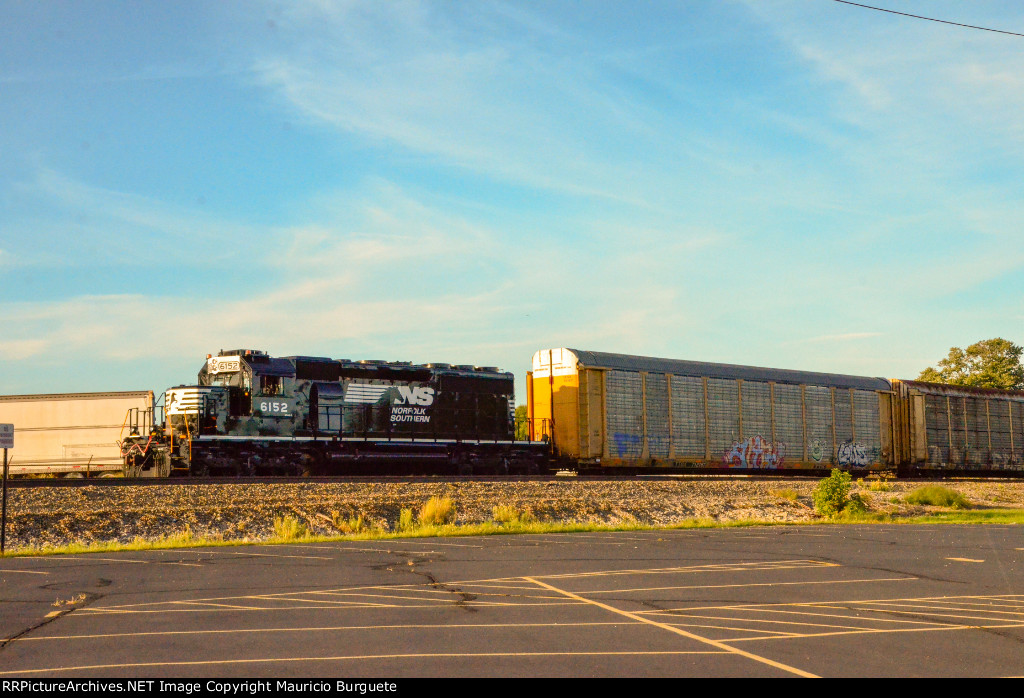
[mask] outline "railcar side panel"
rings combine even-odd
[[[558,456],[604,467],[652,468],[821,469],[832,467],[867,468],[884,466],[882,421],[878,388],[889,389],[887,381],[868,379],[601,354],[564,349],[544,350],[535,354],[531,382],[529,414],[541,421],[552,418],[554,446]],[[823,384],[788,382],[771,378],[810,378],[821,375]],[[585,364],[579,355],[607,363]]]
[[[675,463],[702,463],[707,459],[706,442],[706,412],[704,398],[704,381],[696,377],[671,375],[671,401],[673,449]]]
[[[910,469],[929,472],[940,471],[974,473],[1024,471],[1024,424],[1021,419],[1024,414],[1024,393],[935,384],[916,381],[894,381],[898,400],[906,416],[907,448],[903,455],[905,466]]]

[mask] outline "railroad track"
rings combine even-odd
[[[8,478],[7,486],[14,489],[149,486],[213,485],[242,484],[327,484],[336,483],[359,484],[375,483],[386,484],[417,483],[486,482],[506,483],[511,482],[583,481],[596,482],[617,482],[665,480],[712,481],[767,480],[795,480],[821,479],[823,474],[810,472],[792,473],[739,474],[705,473],[600,474],[562,471],[553,474],[533,475],[367,475],[345,476],[272,476],[141,478],[108,477],[96,478]],[[939,474],[930,474],[917,477],[902,477],[897,481],[932,481],[937,480],[971,482],[1020,482],[1024,472],[1018,474],[995,477],[967,476],[962,475],[943,477]]]

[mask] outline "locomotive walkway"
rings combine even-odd
[[[1021,676],[1024,665],[1024,529],[1019,526],[916,526],[862,525],[781,527],[345,542],[5,559],[1,561],[0,676],[7,678],[71,677],[612,676]]]

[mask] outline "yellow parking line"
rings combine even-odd
[[[100,664],[69,667],[54,667],[7,671],[0,671],[0,675],[18,675],[126,668],[206,666],[241,664],[258,664],[310,662],[424,659],[494,658],[507,657],[515,658],[526,657],[589,657],[618,656],[669,656],[726,654],[726,652],[706,651],[663,651],[555,652],[504,652],[482,653],[420,653],[365,655],[350,655],[319,657],[259,658],[157,662]]]
[[[791,636],[799,636],[800,633],[781,631],[777,631],[760,628],[747,628],[722,625],[695,623],[665,623],[674,627],[697,628],[713,630],[729,630],[738,632],[755,633],[770,633],[769,637],[778,636],[786,637]],[[741,619],[729,619],[732,620],[743,620]],[[837,628],[843,626],[833,626]]]
[[[290,555],[275,554],[248,552],[240,552],[230,551],[232,552],[218,553],[239,556],[250,556],[261,557],[284,558],[299,559],[322,560],[334,560],[337,558],[324,556],[312,556]]]
[[[938,605],[938,602],[910,602],[897,600],[888,603],[884,602],[874,602],[868,605],[874,607],[920,609],[926,612],[959,611],[1009,615],[1020,616],[1024,615],[1024,607],[1016,606],[1007,607],[1003,606],[996,607],[967,603]]]
[[[982,559],[976,559],[957,557],[948,557],[944,559],[954,561],[976,563],[983,563],[986,561]]]
[[[982,609],[989,608],[993,609],[998,608],[1014,608],[1020,611],[1024,611],[1024,602],[1020,601],[1014,602],[1007,604],[996,604],[990,603],[984,604],[979,601],[973,603],[966,601],[956,603],[956,608],[966,608],[976,606]],[[921,599],[916,599],[912,600],[923,604],[932,603],[939,604],[938,600],[931,602]]]
[[[931,609],[925,610],[921,607],[905,606],[897,606],[885,609],[879,609],[887,613],[895,613],[901,615],[912,615],[916,616],[925,615],[931,616],[937,618],[962,618],[966,620],[1005,620],[1009,622],[1019,619],[1024,619],[1024,613],[1004,613],[1004,615],[1010,615],[1010,618],[1000,618],[993,615],[1000,611],[993,611],[993,613],[988,615],[971,615],[967,613],[954,613],[950,611],[936,610]]]
[[[551,623],[496,623],[474,624],[448,624],[441,626],[434,624],[397,624],[346,626],[322,626],[318,627],[231,629],[160,631],[149,631],[125,633],[109,633],[53,636],[28,636],[16,638],[11,641],[22,642],[89,640],[106,638],[193,635],[227,635],[257,633],[290,633],[384,630],[409,629],[443,629],[520,628],[568,627],[621,626],[621,622],[617,621],[592,622]]]
[[[680,622],[665,621],[672,625],[688,626],[693,624],[686,622],[682,619],[705,620],[726,620],[736,622],[747,623],[753,625],[769,625],[802,626],[837,629],[863,629],[865,625],[853,625],[834,623],[815,623],[806,621],[763,619],[729,616],[713,616],[666,614],[672,618],[681,618]],[[878,619],[858,618],[854,616],[829,615],[824,614],[806,614],[810,615],[817,615],[824,618],[832,617],[841,619],[856,620],[861,620],[868,623],[875,622],[890,622],[885,619]],[[912,621],[894,620],[893,623],[912,623]],[[919,624],[927,624],[942,625],[938,623],[926,623]],[[750,631],[757,631],[751,627]]]
[[[138,560],[126,558],[112,558],[98,557],[91,555],[85,556],[63,556],[49,558],[55,561],[99,561],[134,564],[145,564],[168,565],[182,566],[203,567],[204,565],[192,563],[178,562],[170,562],[159,560]]]
[[[945,625],[937,627],[860,629],[856,630],[813,633],[782,637],[777,636],[728,638],[726,642],[740,642],[778,640],[799,639],[864,634],[905,633],[969,630],[1002,629],[1024,627],[1024,624],[974,625],[961,625]]]
[[[392,606],[395,604],[383,603],[375,603],[369,600],[361,601],[352,600],[350,601],[342,600],[316,599],[281,597],[275,597],[272,599],[259,599],[262,600],[278,602],[313,603],[324,604],[323,608],[336,607],[350,607],[354,606],[363,607],[371,607],[375,606],[386,607]],[[452,600],[447,598],[431,599],[410,599],[407,597],[394,597],[386,595],[364,595],[373,598],[393,598],[429,602],[433,605],[452,603]]]
[[[170,613],[207,613],[253,611],[266,612],[283,611],[290,612],[298,610],[343,611],[364,608],[371,608],[377,610],[404,610],[421,608],[436,609],[444,607],[437,604],[378,604],[365,603],[351,606],[331,606],[323,605],[238,608],[177,608],[134,610],[117,609],[107,610],[102,608],[86,607],[77,610],[73,617],[81,617],[103,615],[134,615]],[[579,602],[562,602],[550,601],[543,604],[534,604],[490,602],[481,605],[496,607],[557,606],[580,605]]]
[[[794,667],[735,648],[725,643],[709,639],[666,624],[657,622],[639,615],[619,609],[614,607],[555,587],[530,577],[523,577],[528,581],[532,582],[573,599],[587,603],[642,623],[648,624],[717,648],[726,652],[742,656],[778,669],[804,677],[817,678],[817,676]]]
[[[839,610],[846,610],[850,613],[816,613],[808,611],[802,611],[778,609],[742,609],[755,612],[779,614],[785,616],[805,616],[815,618],[857,619],[851,614],[860,611],[866,611],[880,613],[885,613],[885,611],[873,611],[873,609],[857,609],[842,607]],[[884,617],[873,617],[863,619],[870,622],[883,622],[896,624],[933,625],[947,625],[937,621],[907,620]],[[748,622],[777,623],[799,625],[803,624],[818,625],[811,623],[802,623],[798,621],[786,621],[760,620],[753,618],[743,618]],[[664,615],[679,617],[680,613],[669,613]],[[681,616],[698,618],[705,617],[698,615],[691,616]],[[828,627],[847,627],[845,626],[824,626]],[[651,612],[642,612],[647,615]]]
[[[622,593],[631,592],[668,590],[739,588],[770,586],[796,585],[801,586],[815,584],[842,584],[893,581],[915,581],[916,577],[902,577],[900,578],[860,579],[850,580],[828,580],[758,583],[736,584],[702,585],[674,586],[624,589],[596,590],[587,590],[581,593],[594,594]]]
[[[663,609],[659,611],[641,611],[637,613],[656,613],[666,610],[683,611],[729,609],[763,609],[796,607],[805,608],[832,608],[847,609],[857,604],[886,604],[898,602],[927,601],[948,601],[964,599],[993,599],[1002,600],[1020,598],[1024,599],[1024,595],[1016,595],[969,596],[910,597],[901,599],[851,599],[831,601],[805,602],[747,603],[739,603],[719,605],[701,605],[680,607],[675,609]]]
[[[589,577],[626,575],[661,574],[704,572],[759,571],[781,569],[812,569],[828,567],[838,567],[839,564],[809,560],[789,560],[785,561],[762,561],[746,563],[730,563],[647,569],[608,570],[604,571],[547,575],[536,575],[536,579],[567,579]]]

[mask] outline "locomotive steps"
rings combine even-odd
[[[181,546],[205,541],[250,542],[274,540],[274,519],[293,519],[313,536],[339,536],[362,516],[363,527],[383,532],[396,532],[404,508],[417,511],[432,497],[450,498],[455,506],[457,527],[491,523],[498,505],[523,514],[545,526],[576,525],[620,527],[739,523],[807,523],[824,521],[814,512],[811,494],[818,481],[768,478],[755,480],[717,480],[591,481],[570,479],[544,482],[377,482],[171,485],[19,489],[9,492],[7,542],[10,552],[93,545],[153,542],[188,533],[178,541]],[[943,482],[966,497],[974,509],[1019,508],[1024,519],[1024,482]],[[887,482],[885,492],[857,486],[872,512],[894,516],[917,516],[935,509],[907,504],[903,497],[923,482]]]

